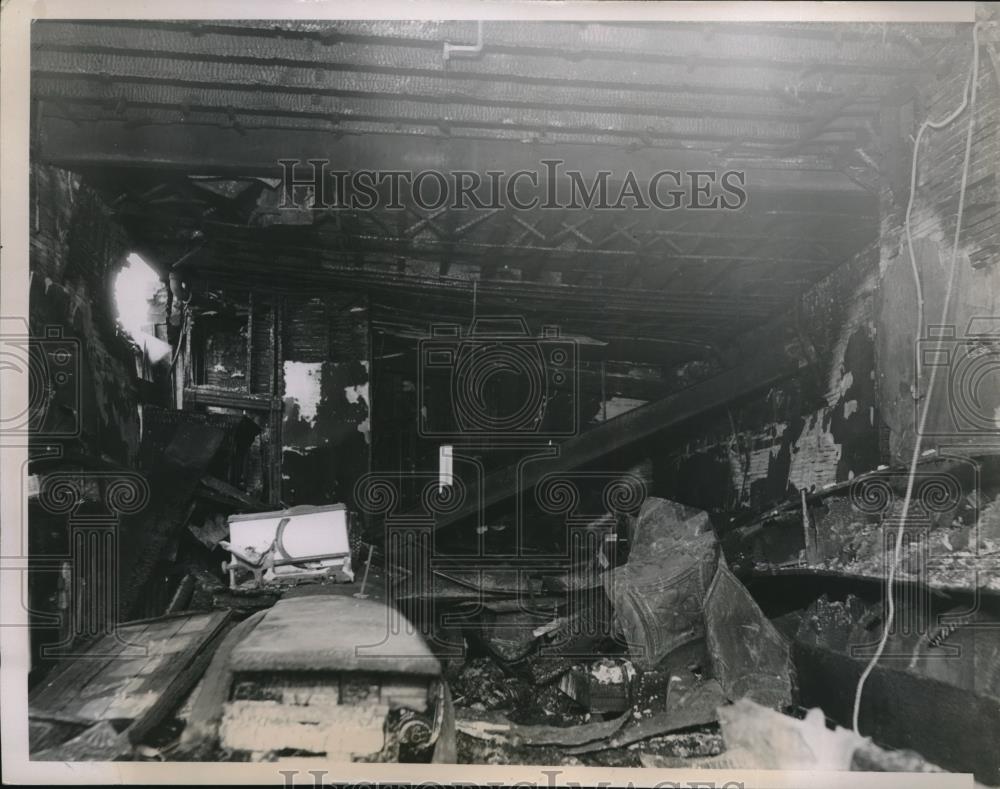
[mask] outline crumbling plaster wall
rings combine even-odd
[[[711,510],[761,510],[801,489],[814,489],[875,467],[880,461],[879,432],[880,420],[875,383],[874,350],[875,325],[873,309],[878,267],[877,246],[870,245],[798,299],[789,320],[803,354],[812,361],[799,374],[705,416],[663,438],[666,453],[654,454],[654,489],[662,495]]]
[[[131,346],[116,328],[113,298],[113,276],[129,251],[125,231],[101,198],[76,175],[64,170],[34,163],[31,170],[30,287],[29,313],[31,337],[46,337],[53,332],[71,340],[79,352],[79,363],[72,362],[75,377],[67,387],[53,386],[52,417],[70,425],[74,418],[79,426],[79,437],[72,448],[96,457],[102,456],[124,465],[135,466],[140,436],[135,360]]]
[[[996,369],[997,349],[974,348],[962,342],[972,319],[985,319],[995,333],[1000,322],[1000,191],[997,171],[1000,166],[1000,75],[995,37],[985,29],[980,35],[979,77],[964,211],[950,305],[943,324],[954,328],[955,340],[944,342],[939,352],[948,355],[948,363],[940,367],[933,392],[929,392],[930,366],[924,366],[919,392],[920,406],[931,397],[922,449],[973,451],[1000,445],[1000,377]],[[889,429],[889,450],[893,461],[905,461],[912,451],[919,412],[914,390],[918,339],[915,281],[904,230],[913,142],[904,138],[906,171],[903,181],[883,188],[880,199],[882,213],[879,282],[876,316],[879,331],[876,349],[882,410]],[[927,327],[942,324],[942,307],[950,270],[969,114],[966,110],[947,128],[925,132],[921,145],[911,224],[915,260],[924,294],[922,344],[927,348]],[[942,77],[919,87],[915,122],[903,133],[915,135],[924,118],[940,120],[959,107],[971,60],[971,32],[941,51]],[[971,372],[986,372],[978,389],[979,403],[961,394],[961,384],[972,382]],[[968,364],[970,353],[980,353],[979,360]]]
[[[655,457],[655,486],[660,494],[710,509],[759,511],[801,490],[845,480],[882,463],[904,463],[912,450],[917,421],[913,391],[918,329],[914,279],[904,233],[913,140],[923,119],[942,119],[960,105],[971,56],[971,28],[937,52],[938,77],[918,84],[911,100],[885,108],[883,122],[892,132],[877,142],[879,171],[869,173],[880,185],[879,239],[806,293],[795,306],[795,320],[816,352],[812,369],[694,423],[670,441],[671,449]],[[1000,163],[1000,69],[989,33],[982,34],[978,93],[964,216],[951,304],[945,323],[954,326],[958,340],[950,344],[951,364],[938,371],[922,449],[977,451],[1000,445],[1000,389],[995,346],[980,349],[982,361],[968,367],[983,372],[978,402],[958,398],[955,364],[969,349],[960,341],[973,317],[1000,321],[1000,185],[996,171]],[[911,229],[925,300],[923,326],[939,324],[950,262],[969,112],[945,129],[929,131],[922,141]],[[979,426],[958,423],[963,414],[981,417]],[[919,395],[926,397],[930,369],[925,367]]]

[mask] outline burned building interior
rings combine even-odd
[[[1000,284],[1000,17],[994,4],[977,4],[978,23],[653,23],[546,21],[35,21],[31,38],[30,324],[33,352],[31,449],[26,473],[31,631],[30,728],[33,760],[270,761],[299,758],[506,764],[954,771],[1000,786],[1000,374],[996,363]],[[433,173],[393,196],[389,178],[347,200],[337,186],[360,173]],[[468,204],[436,199],[457,173]]]

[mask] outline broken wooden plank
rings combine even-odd
[[[140,731],[147,730],[166,711],[165,707],[192,677],[197,668],[193,663],[230,615],[228,611],[167,617],[157,620],[120,625],[116,634],[106,637],[90,647],[94,657],[84,656],[66,660],[66,667],[29,696],[29,709],[31,718],[92,724],[104,721],[126,721],[140,724]]]
[[[150,688],[149,692],[156,693],[156,699],[145,711],[142,715],[135,719],[125,732],[132,743],[137,744],[174,709],[181,703],[185,696],[195,685],[207,669],[215,650],[219,645],[228,630],[225,626],[230,617],[230,612],[224,611],[213,617],[214,623],[211,628],[209,637],[198,648],[183,669],[165,682],[161,688]]]
[[[29,697],[29,716],[34,718],[86,725],[93,724],[97,720],[66,709],[67,705],[96,677],[110,664],[118,659],[123,651],[142,637],[148,623],[139,622],[121,626],[115,631],[123,636],[119,639],[109,636],[90,644],[93,657],[64,658],[54,667],[44,683],[33,690]]]
[[[567,727],[516,724],[499,714],[490,715],[479,712],[472,718],[467,711],[456,723],[457,730],[467,736],[490,740],[501,739],[510,740],[513,744],[535,746],[578,746],[597,741],[604,741],[616,734],[631,717],[630,712],[609,720],[590,722]]]

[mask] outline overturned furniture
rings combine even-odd
[[[284,511],[234,515],[229,518],[229,540],[219,544],[231,553],[232,560],[223,567],[228,574],[231,588],[236,589],[250,574],[254,586],[303,580],[330,579],[349,583],[354,579],[348,530],[348,513],[342,503],[328,506],[298,506]]]

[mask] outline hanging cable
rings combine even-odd
[[[911,219],[916,189],[918,153],[921,140],[925,132],[929,129],[939,130],[946,127],[959,117],[969,104],[970,85],[973,70],[979,71],[975,64],[967,78],[963,93],[963,100],[959,107],[945,118],[939,121],[926,120],[921,126],[915,138],[911,166],[910,189],[904,224],[905,235],[916,291],[918,336],[923,329],[924,315],[924,300],[921,281],[914,253],[911,226]],[[918,388],[922,375],[922,365],[918,353],[915,364],[915,381]],[[915,400],[919,399],[919,391],[915,389],[912,394]],[[974,39],[974,48],[978,47]]]
[[[940,121],[924,121],[915,139],[911,168],[911,188],[905,220],[905,232],[917,290],[918,314],[917,341],[923,330],[923,297],[919,273],[913,253],[910,224],[916,183],[916,173],[920,141],[927,128],[940,129],[950,124],[968,107],[970,113],[961,178],[955,232],[942,307],[941,325],[947,320],[955,277],[969,168],[974,124],[979,58],[978,33],[981,23],[975,23],[972,30],[973,44],[972,62],[962,103],[955,111]],[[921,454],[922,440],[929,412],[929,408],[939,366],[931,366],[926,396],[923,401],[908,472],[907,484],[896,534],[893,556],[887,575],[887,611],[880,640],[874,654],[859,678],[854,701],[852,725],[855,732],[859,733],[859,716],[863,690],[867,680],[884,652],[895,614],[893,584],[896,568],[900,562],[904,530],[912,498],[917,466]],[[919,387],[921,368],[918,355],[916,366],[916,386]]]

